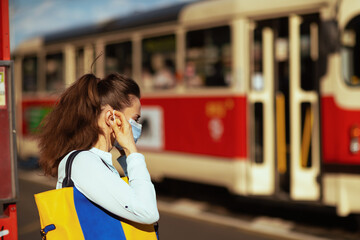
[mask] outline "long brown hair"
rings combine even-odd
[[[86,74],[80,78],[63,93],[51,112],[46,116],[40,125],[37,137],[40,150],[39,164],[47,175],[56,176],[59,163],[66,154],[73,150],[89,150],[98,140],[99,134],[104,134],[98,125],[98,119],[102,110],[105,105],[109,105],[115,109],[121,111],[125,108],[131,106],[132,95],[140,99],[140,91],[139,87],[135,81],[122,74],[114,73],[101,80],[92,74]]]

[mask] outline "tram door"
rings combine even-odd
[[[319,119],[319,85],[317,69],[318,53],[318,27],[319,17],[317,13],[308,15],[293,15],[286,17],[274,19],[255,21],[251,24],[251,55],[251,72],[248,101],[249,105],[249,118],[250,165],[249,194],[258,195],[272,195],[282,199],[304,200],[317,201],[320,196],[320,185],[318,181],[320,172]]]

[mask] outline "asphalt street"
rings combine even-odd
[[[277,239],[269,236],[261,236],[261,234],[249,233],[232,227],[228,227],[212,223],[206,222],[177,215],[172,213],[160,212],[161,218],[159,222],[160,230],[160,239],[165,240],[181,240],[185,239],[190,240],[198,240],[202,239],[211,240],[225,239],[230,240],[246,239],[251,240],[262,240]],[[18,222],[19,240],[39,240],[40,236],[39,232],[40,228],[40,223],[34,199],[32,194],[52,189],[49,185],[49,181],[45,177],[42,183],[38,183],[31,181],[20,179],[19,184],[20,196],[17,204],[18,214]]]
[[[310,227],[301,227],[297,223],[286,220],[264,216],[260,216],[244,217],[244,215],[236,215],[230,216],[222,211],[209,211],[209,205],[212,210],[220,207],[214,206],[207,202],[181,197],[170,197],[162,194],[158,194],[158,206],[160,213],[160,219],[159,223],[161,240],[200,240],[204,239],[209,240],[221,239],[228,240],[267,240],[274,239],[311,240],[360,239],[359,235],[351,233],[332,231]],[[37,210],[33,195],[37,193],[49,190],[54,189],[56,183],[55,179],[42,176],[40,171],[36,170],[19,170],[19,196],[17,204],[18,214],[18,226],[19,240],[35,240],[40,239],[40,224]]]

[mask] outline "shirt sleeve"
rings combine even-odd
[[[159,215],[157,207],[155,190],[150,178],[143,155],[139,153],[131,153],[126,159],[129,184],[122,180],[119,176],[108,169],[98,156],[90,152],[80,152],[73,163],[72,170],[72,179],[76,188],[89,199],[114,214],[129,220],[146,224],[150,224],[158,221]]]

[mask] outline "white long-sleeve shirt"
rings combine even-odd
[[[88,151],[83,151],[78,154],[74,160],[72,166],[71,178],[76,188],[89,199],[114,214],[126,219],[137,222],[147,224],[151,224],[159,220],[159,215],[157,207],[155,190],[148,171],[146,167],[144,156],[139,153],[132,153],[126,159],[125,157],[118,159],[123,167],[126,166],[127,169],[124,169],[129,179],[129,184],[120,178],[119,174],[112,163],[112,157],[111,153],[100,150],[96,148],[93,148]],[[70,154],[69,152],[61,161],[58,170],[58,179],[56,189],[62,188],[62,183],[65,176],[65,170],[66,162]],[[106,166],[103,161],[108,165]]]

